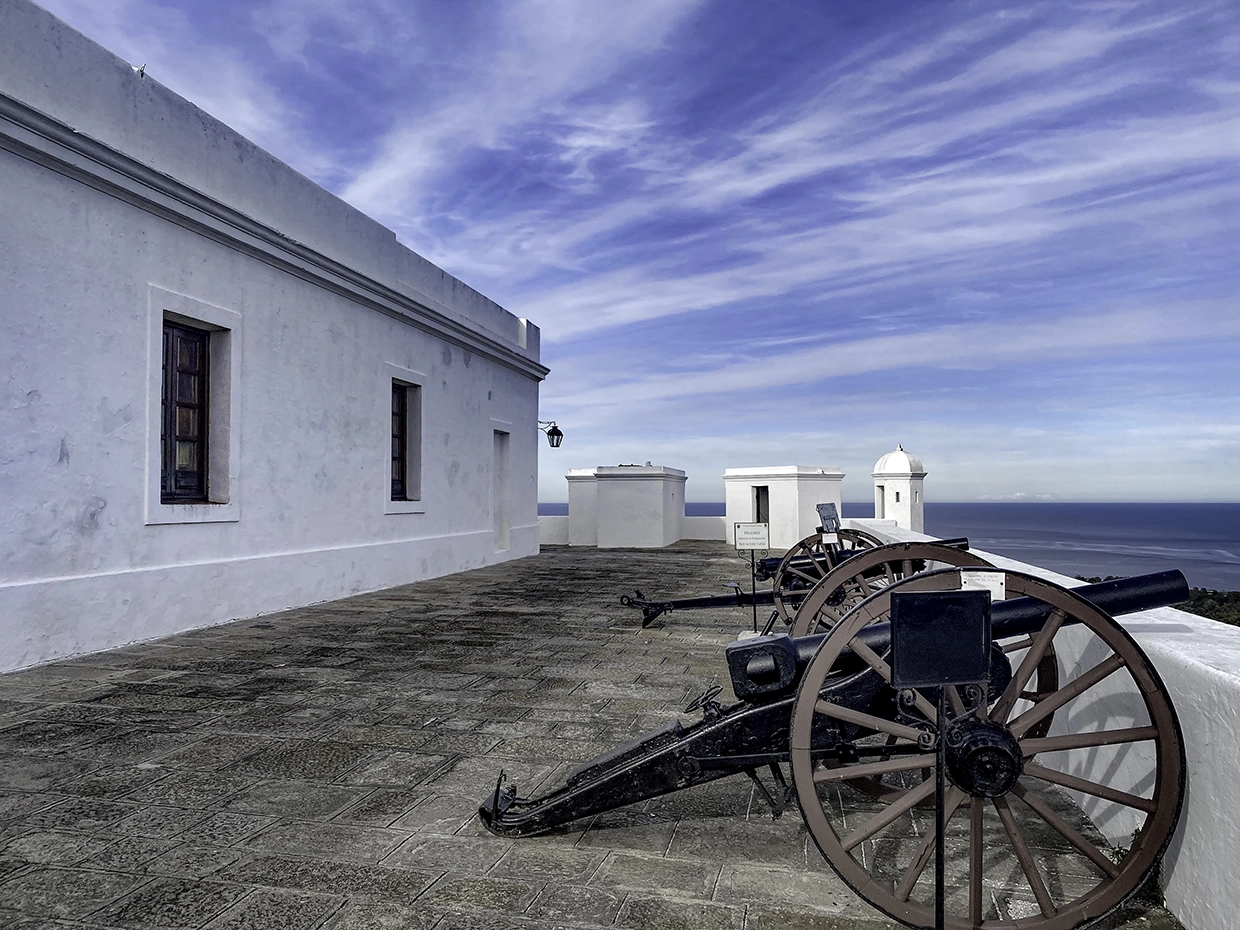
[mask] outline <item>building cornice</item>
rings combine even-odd
[[[315,285],[443,339],[529,377],[542,380],[550,370],[499,339],[489,337],[456,320],[453,313],[428,296],[418,301],[287,237],[275,229],[112,148],[11,97],[0,92],[0,148],[10,152]]]

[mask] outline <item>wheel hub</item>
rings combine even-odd
[[[970,716],[952,723],[947,726],[945,750],[948,776],[953,784],[972,795],[980,797],[1001,797],[1013,788],[1022,772],[1022,752],[1019,743],[1005,726]]]

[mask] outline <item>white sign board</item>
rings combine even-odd
[[[769,549],[769,523],[735,523],[734,527],[735,533],[735,547],[739,550]]]
[[[1004,600],[1006,596],[1005,589],[1005,574],[997,572],[987,572],[960,570],[961,590],[978,589],[990,591],[992,601]]]

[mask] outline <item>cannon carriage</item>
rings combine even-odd
[[[728,583],[731,593],[662,600],[647,599],[639,589],[634,596],[622,595],[619,603],[642,611],[642,627],[649,626],[658,616],[677,610],[756,606],[774,607],[765,629],[768,633],[781,619],[795,636],[824,630],[864,598],[880,588],[913,574],[938,567],[988,565],[986,561],[968,552],[968,540],[963,538],[926,543],[895,543],[886,545],[865,533],[864,544],[843,546],[823,541],[821,534],[806,538],[783,556],[758,560],[754,578],[773,581],[770,590],[746,592],[740,584]],[[855,542],[863,538],[843,529],[840,537]]]
[[[774,608],[763,632],[770,632],[781,620],[794,636],[823,631],[873,591],[913,574],[939,567],[990,564],[968,553],[968,539],[961,537],[926,543],[884,544],[880,538],[864,530],[842,527],[834,504],[820,504],[816,506],[823,524],[781,556],[764,557],[753,564],[754,582],[771,582],[768,590],[746,592],[741,584],[728,582],[729,594],[697,596],[662,600],[648,599],[639,589],[634,596],[622,595],[619,603],[642,611],[642,627],[649,626],[659,616],[677,610],[757,606]]]
[[[946,758],[950,883],[947,926],[962,928],[1021,927],[1066,930],[1102,917],[1140,889],[1176,827],[1182,795],[1184,760],[1178,721],[1156,670],[1112,615],[1178,602],[1188,596],[1182,574],[1170,572],[1068,590],[1029,575],[980,565],[915,573],[876,590],[821,633],[794,638],[783,634],[733,642],[725,654],[735,702],[724,705],[709,691],[692,705],[702,718],[686,725],[678,721],[581,765],[557,791],[526,800],[501,779],[479,810],[490,831],[512,837],[546,832],[582,817],[734,774],[745,774],[757,783],[777,816],[795,796],[806,826],[826,860],[862,897],[896,919],[918,927],[932,926],[927,867],[935,843],[933,823],[925,814],[941,745]],[[894,690],[889,683],[892,597],[901,593],[958,590],[980,575],[998,579],[1005,596],[992,604],[993,636],[989,681],[982,687]],[[1069,793],[1124,825],[1131,841],[1113,847],[1069,798]],[[1081,660],[1059,669],[1055,651],[1066,643]],[[1082,711],[1095,705],[1107,707],[1109,722]]]

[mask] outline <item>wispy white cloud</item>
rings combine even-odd
[[[343,196],[364,210],[383,215],[401,211],[415,212],[442,171],[452,166],[463,149],[500,147],[506,135],[569,108],[568,101],[607,80],[626,59],[658,49],[670,31],[694,8],[696,2],[651,0],[599,5],[560,0],[521,0],[496,7],[491,43],[482,48],[465,43],[462,52],[470,59],[457,68],[462,84],[418,113],[397,116],[392,131],[381,142],[378,155],[342,191]],[[585,138],[576,125],[565,139],[567,150],[579,150]]]
[[[1013,363],[1030,364],[1076,359],[1107,359],[1135,347],[1240,337],[1240,318],[1234,298],[1210,303],[1128,308],[1042,320],[1013,319],[997,322],[942,326],[905,333],[831,342],[804,347],[795,342],[770,355],[695,365],[695,369],[644,374],[640,369],[607,370],[603,358],[592,358],[593,386],[561,393],[551,382],[543,396],[577,415],[590,410],[594,419],[613,410],[619,418],[654,401],[692,398],[703,395],[754,392],[778,393],[781,387],[813,385],[875,372],[930,369],[983,371],[1005,368]]]
[[[1116,14],[1109,26],[1102,17],[1016,40],[960,72],[898,90],[893,84],[960,54],[962,47],[996,41],[1011,22],[998,16],[920,43],[915,63],[868,59],[847,75],[826,76],[827,88],[735,131],[719,148],[731,151],[724,157],[704,157],[677,135],[654,131],[648,107],[639,132],[611,144],[626,169],[643,177],[637,189],[577,213],[558,191],[548,204],[460,223],[451,238],[428,242],[431,257],[493,281],[510,301],[536,306],[549,342],[682,313],[781,297],[806,286],[856,296],[857,275],[869,275],[875,287],[889,288],[903,274],[922,275],[925,262],[945,262],[944,275],[969,276],[1028,258],[1020,250],[1055,237],[1124,224],[1122,235],[1147,250],[1170,237],[1178,216],[1197,224],[1196,200],[1236,199],[1235,157],[1240,153],[1240,100],[1226,81],[1192,81],[1182,89],[1194,98],[1188,109],[1143,113],[1123,105],[1123,96],[1146,87],[1165,94],[1150,73],[1150,55],[1106,59],[1103,54],[1176,23],[1166,15],[1134,25]],[[642,220],[697,215],[700,231],[660,240],[659,247],[619,254]],[[668,259],[681,247],[696,257],[709,249],[743,252],[744,260],[729,268],[696,273]],[[817,188],[801,210],[795,204],[753,209],[754,199],[811,181]],[[1167,177],[1216,168],[1223,174],[1189,189],[1169,187]],[[1079,110],[1111,108],[1106,117],[1081,119]]]

